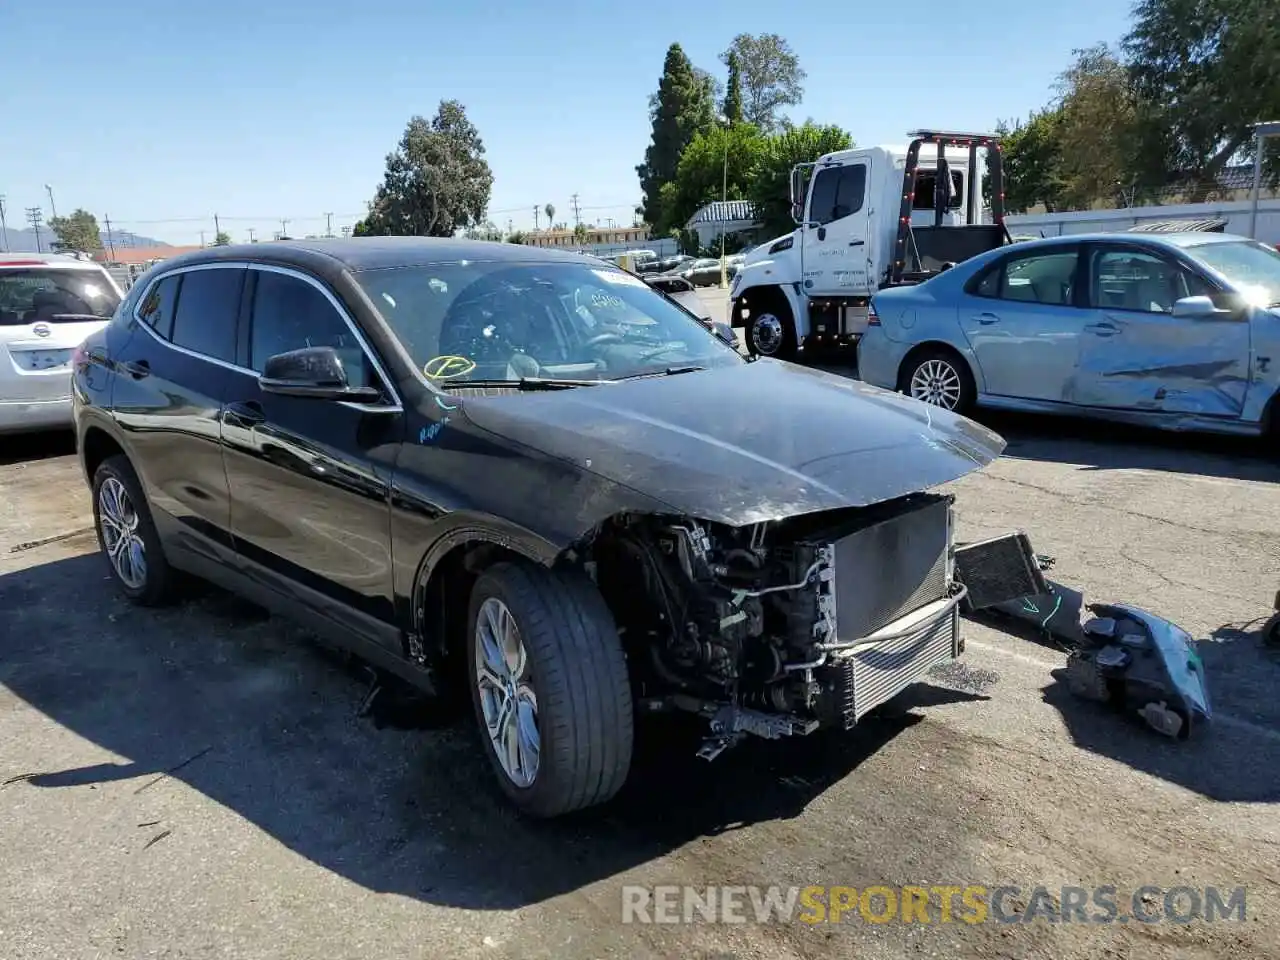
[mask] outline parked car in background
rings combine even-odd
[[[742,355],[638,277],[591,258],[509,244],[407,236],[215,246],[166,260],[139,280],[111,321],[76,352],[74,385],[78,447],[106,565],[121,592],[141,606],[177,599],[178,570],[208,579],[292,618],[401,680],[468,709],[499,787],[517,809],[549,817],[607,801],[628,778],[636,714],[681,710],[707,723],[698,754],[709,760],[744,737],[805,736],[821,728],[843,731],[962,650],[951,495],[929,491],[993,461],[1005,442],[980,424],[829,373]]]
[[[1226,233],[1106,233],[1031,240],[976,256],[920,284],[880,291],[873,299],[870,324],[858,346],[859,374],[865,381],[961,413],[977,405],[1141,422],[1160,428],[1258,434],[1273,426],[1280,375],[1280,253],[1267,244]]]
[[[684,278],[697,287],[719,285],[723,274],[730,282],[737,275],[745,259],[745,255],[736,255],[725,258],[725,267],[723,271],[720,258],[699,258],[683,265],[668,273]]]
[[[86,337],[105,326],[124,296],[110,275],[98,264],[66,254],[0,254],[0,434],[70,427],[72,422],[71,367],[73,351]]]

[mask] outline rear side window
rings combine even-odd
[[[173,275],[161,279],[149,289],[137,309],[137,317],[160,336],[169,340],[172,335],[174,312],[181,275]]]
[[[977,296],[1058,306],[1071,306],[1074,302],[1078,252],[1076,247],[1010,257],[983,273],[969,292]]]
[[[189,271],[183,274],[180,292],[173,318],[171,339],[174,344],[205,356],[232,363],[235,358],[236,325],[245,273],[245,269],[207,269]]]

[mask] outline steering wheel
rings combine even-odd
[[[585,343],[586,346],[594,346],[609,342],[621,342],[624,338],[619,334],[611,332],[606,332],[594,336],[588,339]]]
[[[637,361],[642,362],[669,352],[686,348],[688,346],[683,342],[673,342],[646,352],[638,357]]]

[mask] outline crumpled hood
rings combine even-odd
[[[965,418],[851,379],[763,358],[753,363],[664,377],[551,392],[466,400],[464,416],[482,429],[559,458],[667,504],[674,512],[735,526],[822,510],[869,505],[936,486],[981,468],[999,456],[1006,443],[999,435]]]

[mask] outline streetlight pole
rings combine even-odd
[[[49,197],[50,201],[52,219],[57,219],[58,215],[57,214],[53,191],[51,185],[45,183],[45,188]]]
[[[727,165],[730,141],[729,134],[732,123],[726,116],[720,114],[717,118],[724,126],[724,153],[722,175],[722,218],[728,215],[727,206]],[[720,285],[721,289],[726,289],[728,285],[727,278],[727,264],[725,258],[725,235],[724,222],[723,218],[721,224],[720,242],[721,280]]]
[[[1261,187],[1263,160],[1265,142],[1267,138],[1280,135],[1280,122],[1266,122],[1254,124],[1255,142],[1255,155],[1254,172],[1249,229],[1249,237],[1256,240],[1256,229]]]

